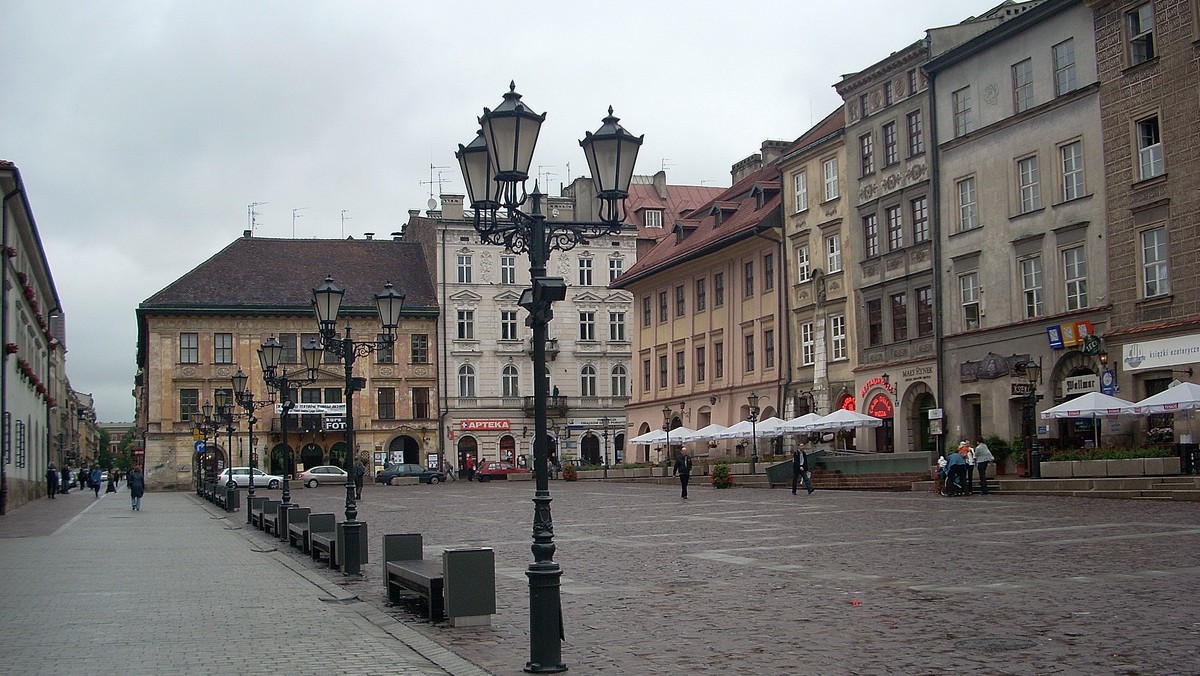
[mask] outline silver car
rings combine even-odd
[[[323,484],[336,484],[345,485],[347,482],[347,472],[341,468],[336,466],[315,466],[300,473],[297,478],[302,484],[310,488],[314,488]]]
[[[225,470],[217,476],[217,482],[221,484],[227,484],[231,477],[240,489],[250,486],[250,470],[246,467],[233,467]],[[271,489],[279,488],[283,480],[281,476],[267,474],[256,468],[254,472],[254,487],[263,487]]]

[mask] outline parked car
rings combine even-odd
[[[339,466],[318,466],[310,468],[298,474],[296,479],[309,488],[314,488],[322,484],[336,484],[345,485],[347,482],[347,472],[340,467]]]
[[[481,463],[476,469],[475,477],[478,481],[483,482],[494,480],[506,480],[510,474],[527,474],[531,472],[530,469],[519,467],[510,462],[502,461],[490,461]]]
[[[400,463],[395,463],[376,473],[374,482],[393,485],[393,479],[404,477],[417,477],[420,483],[438,484],[445,481],[446,477],[444,473],[426,468],[418,464]]]
[[[231,476],[239,488],[249,487],[250,471],[248,467],[233,467],[222,471],[217,477],[218,483],[227,484]],[[270,475],[256,468],[254,472],[254,483],[256,488],[261,487],[272,489],[279,488],[284,478],[276,475]]]

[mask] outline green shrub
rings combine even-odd
[[[1116,460],[1168,457],[1174,457],[1175,453],[1171,450],[1154,448],[1122,449],[1102,449],[1088,449],[1056,452],[1048,459],[1054,461]]]
[[[731,487],[734,482],[730,469],[729,464],[722,462],[714,466],[710,478],[711,484],[716,488],[722,489]]]

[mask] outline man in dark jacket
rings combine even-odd
[[[793,453],[793,471],[792,492],[794,496],[797,492],[798,482],[802,480],[805,488],[810,495],[814,490],[811,483],[811,476],[807,464],[807,454],[803,449],[797,448]]]
[[[46,472],[47,488],[49,499],[55,499],[58,491],[59,481],[59,473],[57,468],[53,462],[51,462]]]
[[[140,501],[144,494],[144,476],[140,468],[134,466],[127,476],[127,485],[131,493],[132,505],[132,509],[136,511],[140,511]]]
[[[687,500],[687,492],[692,466],[692,460],[686,448],[683,448],[674,465],[674,473],[680,478],[681,486],[681,497]]]

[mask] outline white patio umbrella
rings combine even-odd
[[[861,427],[879,427],[884,423],[881,419],[846,409],[839,409],[822,417],[811,425],[809,431],[831,431]]]
[[[756,422],[756,432],[758,437],[774,438],[783,436],[786,432],[780,428],[784,422],[782,419],[773,416]]]
[[[661,429],[656,429],[630,439],[629,443],[637,445],[649,445],[666,443],[668,435],[667,432]],[[695,431],[681,426],[670,431],[670,440],[673,446],[676,443],[682,443],[682,439],[687,436],[695,433]]]
[[[1100,418],[1108,418],[1133,417],[1138,413],[1133,402],[1097,392],[1090,392],[1045,410],[1041,412],[1040,417],[1044,420],[1070,418],[1089,418],[1093,419],[1094,446],[1098,448],[1098,442],[1099,430],[1096,421]]]
[[[1134,404],[1137,413],[1143,414],[1170,413],[1200,409],[1200,385],[1188,382],[1181,382],[1164,391],[1146,398]]]
[[[746,419],[728,427],[723,431],[715,435],[714,439],[722,440],[735,439],[750,438],[752,433],[752,423]]]
[[[821,419],[822,416],[816,413],[810,412],[798,417],[787,420],[780,424],[780,429],[786,434],[795,434],[802,433],[807,434],[809,426]]]
[[[687,443],[699,441],[706,441],[715,440],[717,434],[726,430],[727,427],[714,423],[683,437],[682,442]],[[675,438],[674,431],[671,439]]]

